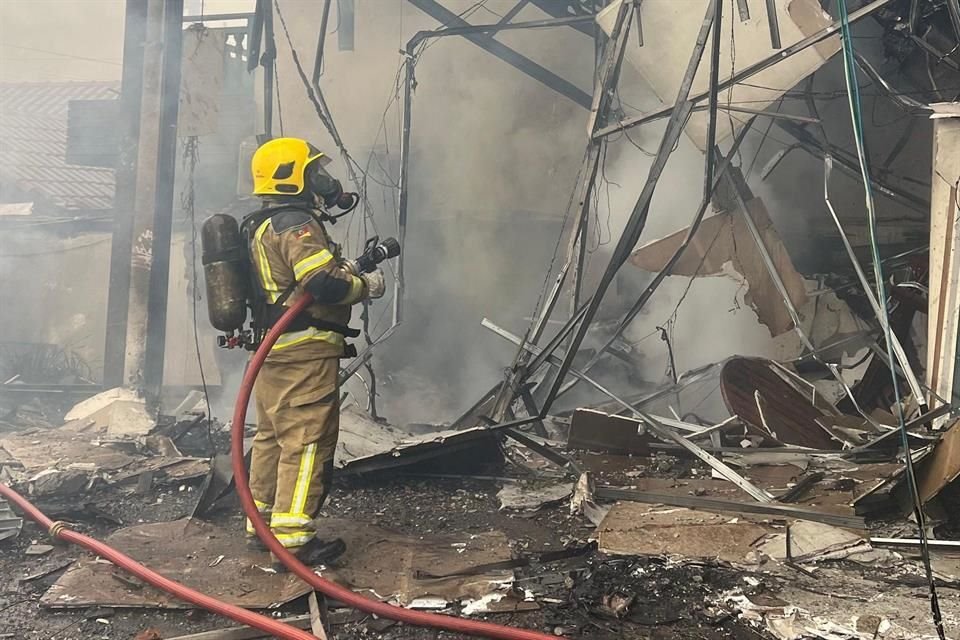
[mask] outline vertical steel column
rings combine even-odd
[[[176,133],[179,111],[179,98],[181,78],[183,19],[184,0],[166,0],[164,7],[164,41],[162,61],[163,67],[158,145],[157,150],[152,262],[150,270],[144,369],[144,386],[148,398],[158,398],[162,386],[164,363],[171,246],[173,222],[173,210],[178,137]]]
[[[143,89],[140,117],[136,183],[133,216],[133,230],[124,384],[142,387],[149,381],[151,394],[158,392],[163,363],[162,356],[166,317],[166,288],[168,273],[176,141],[176,121],[179,102],[179,87],[183,1],[179,0],[149,0],[147,4],[146,40],[143,70]],[[150,362],[150,380],[147,379],[148,340],[150,358],[156,358],[159,349],[159,362]]]
[[[115,171],[116,185],[113,207],[113,223],[105,335],[103,385],[108,388],[122,385],[124,380],[124,364],[127,335],[127,319],[130,290],[130,271],[137,169],[137,154],[140,124],[140,113],[143,84],[144,49],[146,34],[146,4],[140,0],[127,0],[125,14],[122,79],[120,100],[121,118],[118,124],[120,135],[117,166]]]

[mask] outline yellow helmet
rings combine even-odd
[[[295,138],[277,138],[269,141],[260,146],[253,155],[251,163],[254,195],[299,195],[305,190],[306,170],[310,163],[325,157],[323,153],[304,140]]]

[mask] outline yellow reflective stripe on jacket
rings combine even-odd
[[[258,258],[258,267],[261,283],[266,294],[270,302],[275,302],[281,294],[280,288],[274,279],[262,240],[263,235],[270,226],[272,220],[268,219],[262,223],[255,233],[254,244]]]
[[[285,333],[280,337],[272,348],[271,352],[280,350],[312,340],[327,342],[336,346],[343,346],[345,342],[344,336],[338,333],[330,331],[324,331],[312,327],[305,330]]]
[[[293,267],[295,280],[301,281],[305,276],[335,260],[333,254],[329,251],[324,249],[297,262]]]

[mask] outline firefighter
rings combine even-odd
[[[278,540],[308,565],[328,562],[344,551],[343,540],[318,540],[313,523],[329,491],[339,428],[339,359],[355,353],[345,340],[358,334],[348,327],[352,304],[384,296],[385,286],[382,272],[354,275],[322,223],[332,219],[329,213],[334,207],[349,208],[349,195],[322,167],[327,158],[305,140],[283,137],[266,142],[255,152],[251,165],[255,195],[262,197],[263,209],[247,216],[241,224],[249,243],[254,294],[254,322],[265,330],[306,290],[316,300],[274,344],[256,381],[254,392],[257,415],[257,432],[253,442],[249,485],[258,506]],[[255,536],[251,523],[247,520],[247,535]],[[274,568],[282,569],[274,557]],[[259,547],[254,536],[250,542]]]

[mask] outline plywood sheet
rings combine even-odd
[[[474,570],[477,566],[510,561],[510,545],[504,533],[491,532],[453,537],[415,538],[397,534],[376,526],[351,520],[330,518],[318,520],[318,535],[323,539],[342,538],[348,549],[332,568],[317,569],[327,578],[377,598],[409,604],[420,598],[437,598],[445,600],[478,599],[513,581],[512,569]],[[308,593],[311,589],[292,574],[276,574],[263,570],[271,566],[270,554],[249,549],[240,530],[227,530],[193,518],[172,522],[141,525],[119,530],[106,539],[114,547],[164,575],[231,604],[247,608],[273,608]],[[75,563],[40,600],[42,605],[53,609],[95,606],[175,609],[192,607],[148,586],[133,585],[114,565],[88,557]]]
[[[932,453],[919,465],[918,476],[918,489],[921,499],[925,503],[934,497],[946,486],[960,476],[960,422],[955,422],[936,445]]]
[[[630,418],[612,415],[589,409],[578,409],[572,414],[567,444],[569,448],[645,455],[649,453],[650,435],[638,433],[639,422]]]
[[[306,594],[311,589],[294,575],[270,573],[262,570],[271,566],[269,553],[248,550],[241,531],[228,531],[198,520],[184,519],[179,521],[140,525],[119,530],[108,537],[107,543],[165,576],[228,603],[247,608],[272,608]],[[75,563],[41,598],[41,605],[50,608],[69,608],[95,606],[174,609],[192,606],[147,585],[139,584],[111,564],[90,556]]]
[[[0,447],[21,463],[26,471],[35,472],[53,468],[65,468],[70,465],[92,463],[101,471],[116,471],[129,465],[138,459],[110,446],[99,446],[88,436],[52,431],[10,436],[0,439]]]
[[[753,549],[752,545],[767,534],[767,530],[756,524],[729,516],[680,508],[656,509],[639,503],[621,502],[613,507],[598,528],[599,550],[604,553],[619,555],[676,555],[693,558],[716,559],[732,562],[742,562],[747,554]]]

